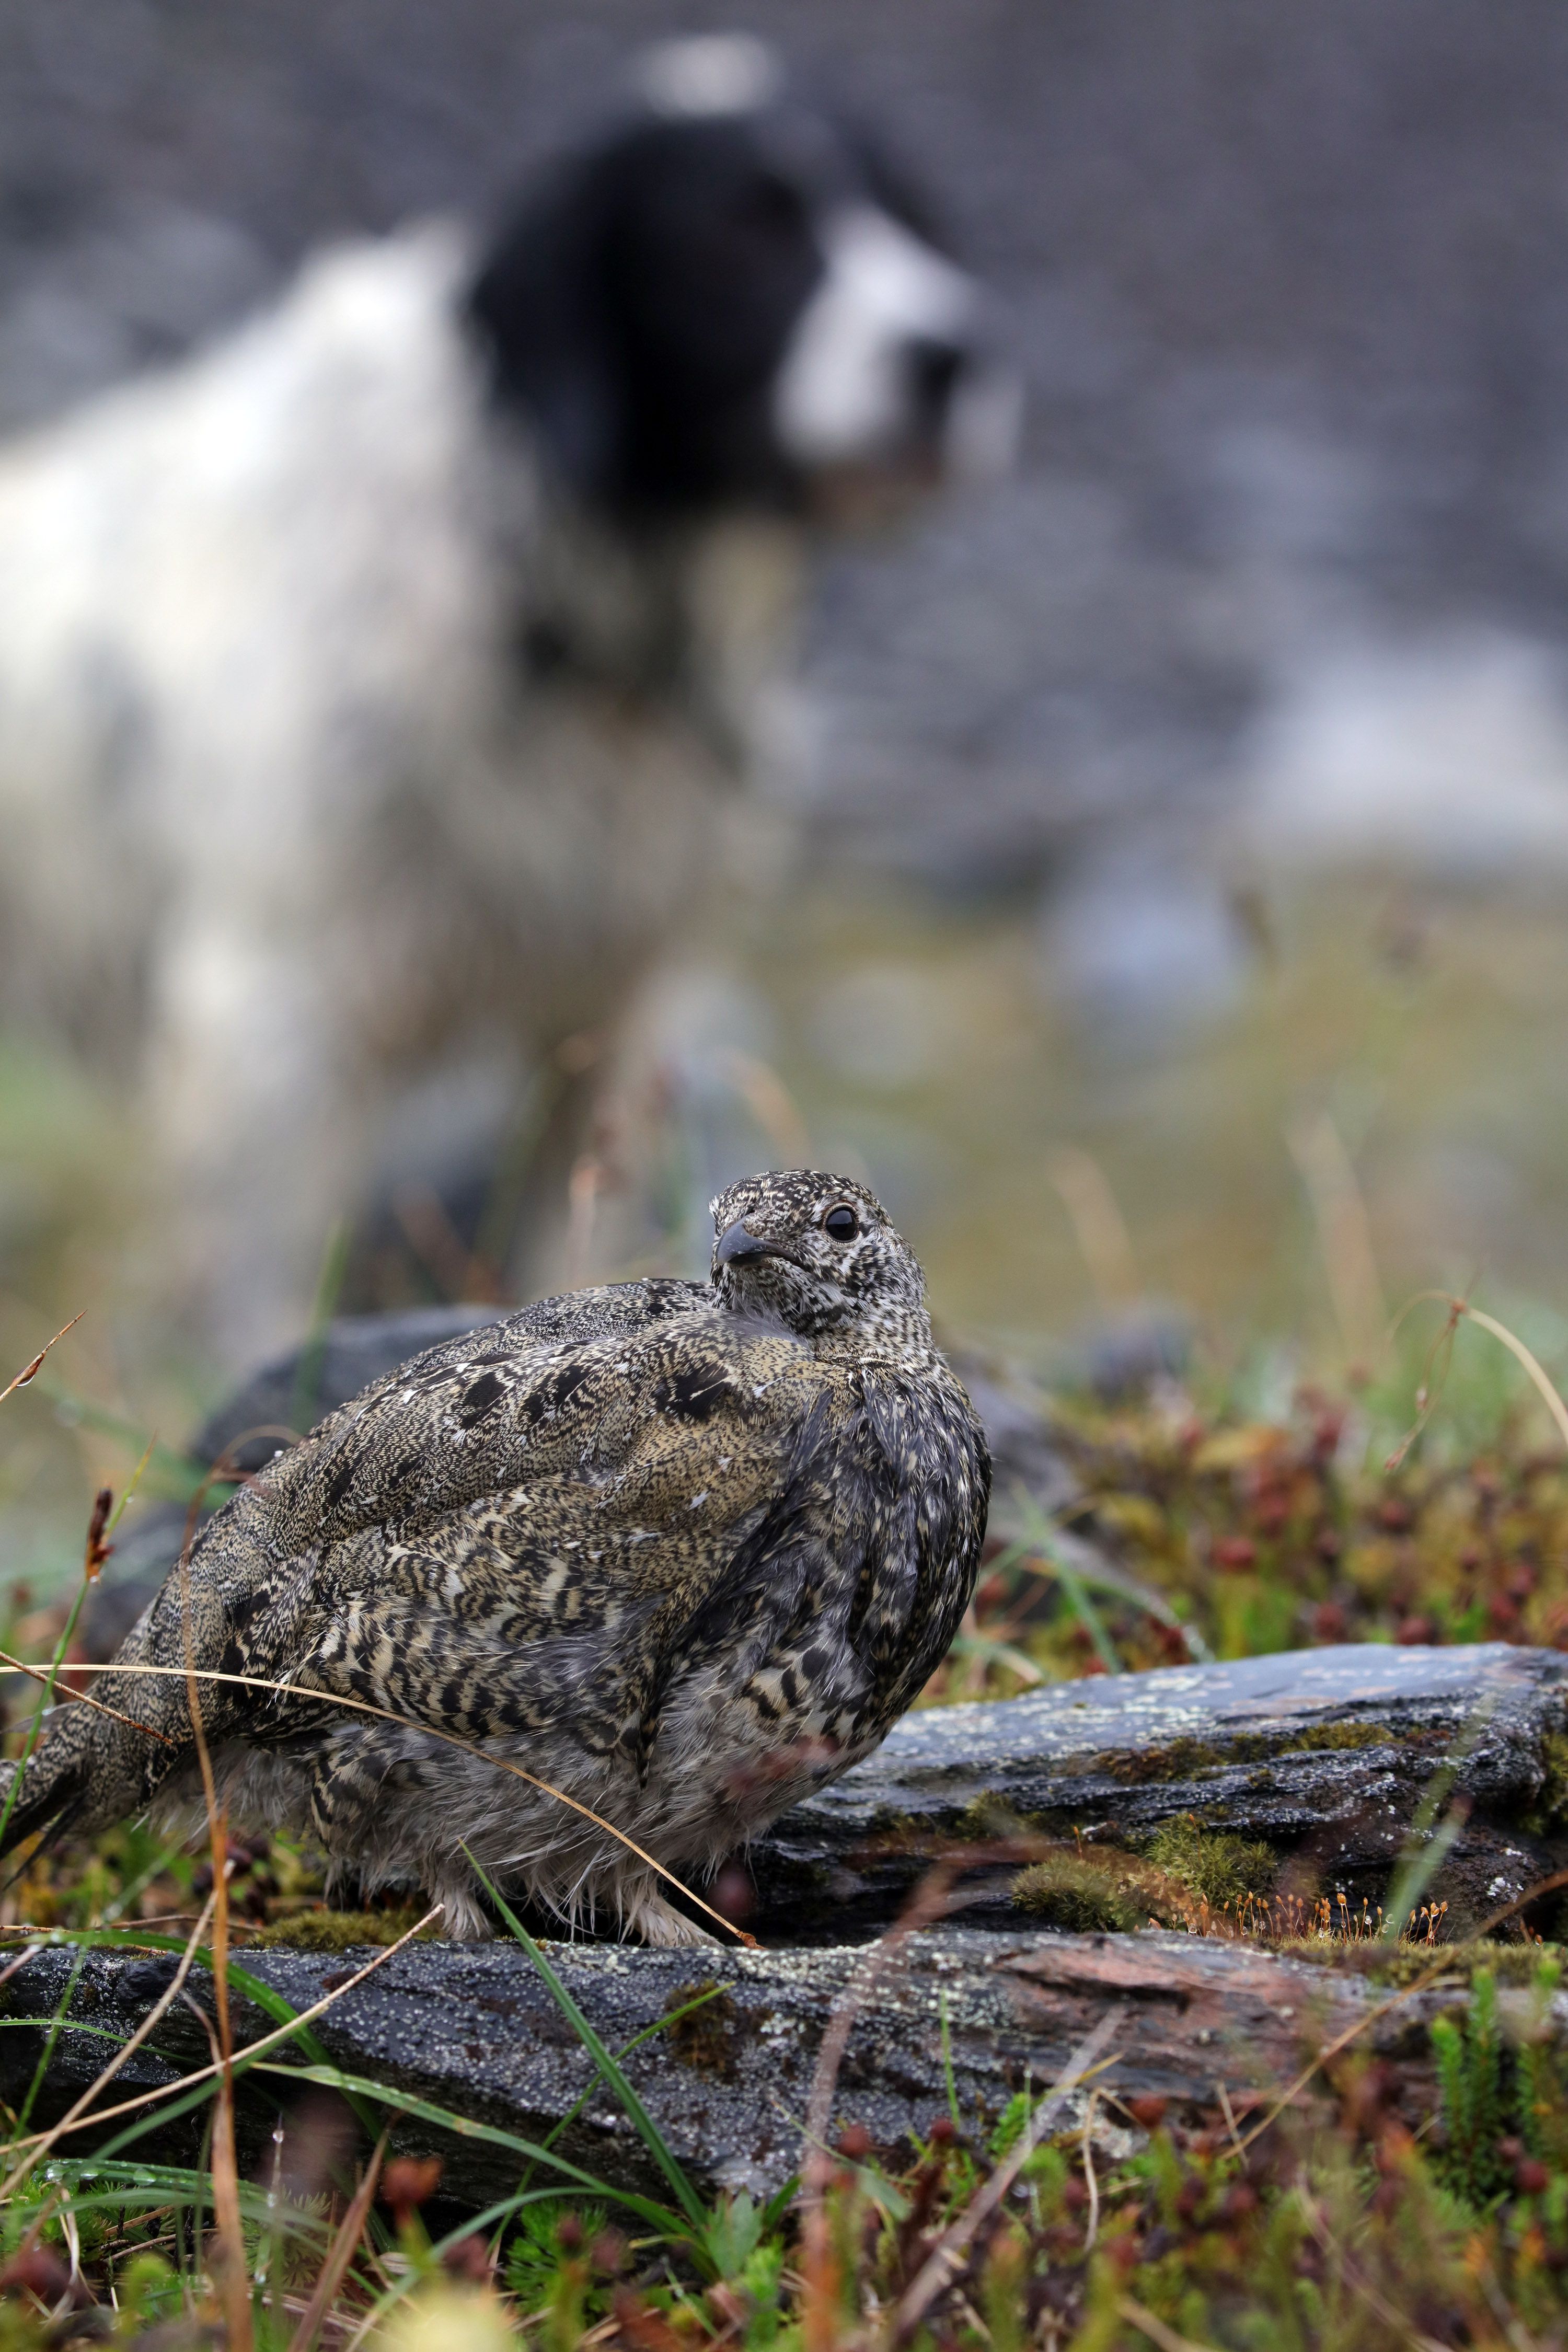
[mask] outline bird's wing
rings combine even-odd
[[[307,1517],[324,1531],[309,1610],[287,1627],[302,1683],[357,1696],[469,1736],[563,1725],[590,1751],[645,1744],[671,1646],[714,1600],[763,1550],[772,1558],[775,1609],[809,1553],[820,1547],[809,1468],[819,1461],[841,1387],[798,1342],[710,1310],[633,1336],[584,1341],[522,1360],[447,1367],[438,1385],[402,1396],[381,1429],[362,1428],[316,1469]],[[399,1449],[416,1411],[426,1434],[416,1456]]]
[[[637,1335],[697,1310],[712,1294],[691,1283],[658,1277],[555,1297],[427,1349],[330,1413],[300,1445],[276,1455],[203,1529],[118,1651],[96,1697],[132,1719],[129,1725],[84,1706],[58,1709],[27,1770],[24,1800],[13,1808],[7,1843],[69,1804],[89,1826],[110,1822],[147,1801],[163,1779],[186,1757],[193,1737],[186,1686],[167,1670],[192,1664],[229,1673],[265,1675],[290,1664],[290,1636],[310,1607],[328,1530],[310,1525],[325,1486],[361,1454],[379,1461],[392,1445],[405,1463],[430,1446],[432,1493],[453,1484],[439,1470],[458,1471],[455,1493],[468,1483],[463,1474],[489,1454],[466,1456],[438,1431],[444,1414],[482,1421],[492,1377],[512,1396],[528,1391],[530,1363],[538,1362],[550,1394],[569,1397],[573,1378],[557,1360],[576,1346]],[[265,1700],[208,1680],[197,1685],[204,1722],[215,1738],[239,1730]],[[139,1664],[156,1666],[160,1675],[137,1676],[126,1670]],[[557,1405],[542,1405],[542,1417],[553,1425]]]
[[[816,1521],[837,1507],[811,1487],[845,1385],[795,1339],[698,1304],[670,1316],[589,1300],[587,1317],[622,1328],[564,1341],[501,1325],[432,1351],[340,1412],[275,1463],[218,1516],[116,1662],[184,1663],[187,1635],[195,1664],[356,1698],[468,1734],[566,1720],[590,1748],[640,1736],[679,1627],[705,1612],[738,1567],[754,1597],[759,1554],[787,1555],[782,1584],[798,1583],[827,1539]],[[183,1682],[141,1683],[110,1670],[105,1694],[184,1746],[191,1736]],[[207,1685],[203,1709],[214,1735],[266,1732],[268,1700]],[[168,1754],[96,1717],[94,1739],[135,1749],[139,1802],[169,1767]]]
[[[545,1298],[489,1324],[468,1328],[402,1360],[337,1406],[324,1420],[334,1419],[337,1412],[354,1412],[385,1391],[406,1387],[411,1381],[500,1353],[511,1360],[552,1348],[605,1338],[629,1336],[714,1300],[710,1287],[671,1277],[648,1277],[635,1282],[592,1286]]]

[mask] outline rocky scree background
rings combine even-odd
[[[1262,10],[1240,1],[856,0],[712,6],[534,0],[10,0],[0,19],[0,426],[15,428],[176,352],[258,302],[319,241],[447,207],[479,215],[604,103],[631,47],[658,32],[745,24],[871,112],[937,190],[956,243],[1011,301],[1034,399],[1023,478],[949,510],[901,544],[840,556],[818,612],[811,669],[833,724],[813,782],[825,839],[957,887],[1035,881],[1066,852],[1124,858],[1224,801],[1251,720],[1303,653],[1348,631],[1479,624],[1550,644],[1568,607],[1568,22],[1549,0],[1316,0],[1311,9]]]

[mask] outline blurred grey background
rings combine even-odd
[[[242,318],[321,243],[449,209],[479,218],[608,109],[632,51],[662,33],[751,27],[878,129],[931,190],[957,251],[1005,295],[1030,394],[1023,463],[1012,480],[940,505],[902,533],[828,552],[809,623],[805,864],[760,908],[726,909],[650,1007],[648,1055],[679,1148],[630,1141],[698,1228],[710,1178],[783,1154],[868,1175],[919,1244],[944,1314],[1016,1349],[1142,1294],[1178,1297],[1283,1395],[1301,1361],[1356,1361],[1406,1285],[1482,1282],[1555,1364],[1568,1357],[1568,13],[1551,0],[5,0],[0,9],[0,429],[18,431]],[[85,1299],[109,1302],[85,1387],[145,1424],[162,1373],[115,1181],[119,1133],[65,1075],[16,1057],[0,1037],[9,1160],[0,1171],[1,1326],[19,1360]]]
[[[1139,961],[1198,990],[1223,953],[1202,898],[1172,876],[1204,829],[1285,773],[1300,816],[1348,693],[1364,758],[1381,777],[1433,664],[1454,709],[1434,723],[1442,740],[1468,721],[1516,737],[1518,856],[1568,856],[1540,780],[1557,758],[1555,651],[1568,595],[1568,16],[1549,0],[1320,0],[1288,9],[1231,0],[806,0],[714,8],[581,0],[8,0],[0,19],[0,426],[15,429],[184,348],[259,301],[313,244],[434,210],[489,211],[513,181],[605,108],[629,48],[659,31],[746,25],[777,40],[796,66],[869,115],[934,190],[956,246],[1007,293],[1033,396],[1023,475],[984,499],[952,504],[908,538],[836,557],[816,614],[810,665],[818,716],[809,782],[826,852],[911,870],[947,889],[1032,888],[1066,860],[1076,878],[1058,917],[1068,978],[1137,990]],[[1104,973],[1103,904],[1123,909],[1121,965]]]

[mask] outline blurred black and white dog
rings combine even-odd
[[[434,1072],[546,1057],[565,1036],[609,1023],[710,871],[733,782],[766,754],[805,545],[818,521],[1005,460],[1012,383],[991,352],[981,289],[939,253],[858,141],[785,87],[769,53],[743,37],[670,44],[645,60],[637,105],[532,194],[484,253],[445,226],[323,253],[275,310],[174,373],[123,389],[0,459],[0,1001],[9,1020],[48,1022],[132,1084],[160,1156],[172,1276],[226,1354],[247,1355],[298,1321],[334,1213],[363,1196],[407,1098]]]

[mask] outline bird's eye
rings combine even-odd
[[[846,1204],[838,1204],[829,1210],[823,1219],[824,1229],[830,1237],[838,1242],[847,1242],[858,1233],[858,1220],[854,1209]]]

